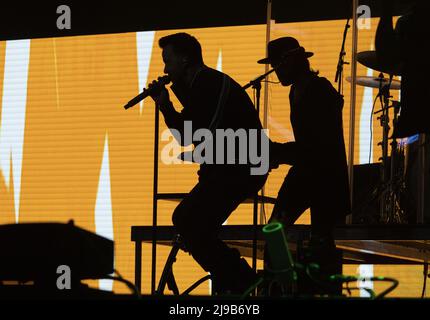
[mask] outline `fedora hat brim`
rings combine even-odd
[[[266,58],[261,59],[256,62],[259,64],[269,64],[273,61],[272,60],[270,57],[266,57]],[[304,56],[307,58],[311,57],[315,54],[312,52],[304,52]]]

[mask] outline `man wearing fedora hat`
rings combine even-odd
[[[312,56],[313,52],[307,52],[294,37],[284,37],[268,42],[268,57],[257,61],[261,64],[269,64],[273,67],[280,82],[284,86],[291,86],[289,98],[290,102],[290,119],[295,139],[295,142],[280,143],[272,142],[270,158],[275,167],[284,163],[292,165],[281,187],[271,216],[270,221],[279,221],[287,225],[292,225],[306,209],[310,208],[311,214],[311,246],[322,255],[335,248],[332,233],[335,224],[341,221],[350,210],[348,176],[342,121],[343,97],[337,92],[326,78],[320,77],[310,67],[308,58]]]

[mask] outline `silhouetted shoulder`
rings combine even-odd
[[[315,76],[315,77],[312,82],[312,85],[321,90],[329,92],[333,92],[333,91],[337,93],[337,92],[331,83],[327,78],[323,77]]]
[[[236,87],[241,87],[239,83],[238,83],[232,78],[228,75],[218,70],[208,67],[206,68],[200,72],[193,83],[193,88],[198,88],[208,83],[210,84],[217,83],[222,83],[222,82],[225,76],[229,81],[231,86]]]
[[[311,81],[310,86],[310,92],[312,95],[314,100],[319,102],[321,104],[329,104],[341,108],[343,107],[343,96],[339,94],[332,84],[327,78],[323,77],[315,76],[315,78]]]
[[[207,67],[198,73],[195,78],[192,84],[192,89],[199,94],[203,99],[206,94],[212,95],[208,93],[211,92],[218,94],[220,92],[225,76],[229,81],[229,85],[232,87],[241,87],[236,81],[226,74],[217,70]]]

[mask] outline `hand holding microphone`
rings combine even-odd
[[[159,77],[157,81],[154,80],[148,87],[149,94],[154,101],[155,101],[156,105],[161,107],[165,106],[170,103],[170,100],[168,90],[164,86],[170,82],[170,78],[167,76],[163,76],[165,77]]]
[[[169,95],[167,90],[164,86],[171,82],[170,81],[170,77],[168,75],[157,78],[159,80],[155,80],[147,86],[149,87],[145,89],[141,93],[129,101],[123,108],[127,109],[137,104],[144,99],[149,96],[153,98],[157,105],[163,105],[169,102]]]

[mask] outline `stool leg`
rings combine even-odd
[[[179,291],[177,286],[175,280],[173,273],[173,264],[176,260],[177,252],[182,248],[183,244],[182,240],[180,235],[176,235],[173,241],[173,245],[165,265],[157,288],[156,293],[162,295],[164,292],[164,290],[167,283],[169,289],[172,290],[175,295],[179,295]]]

